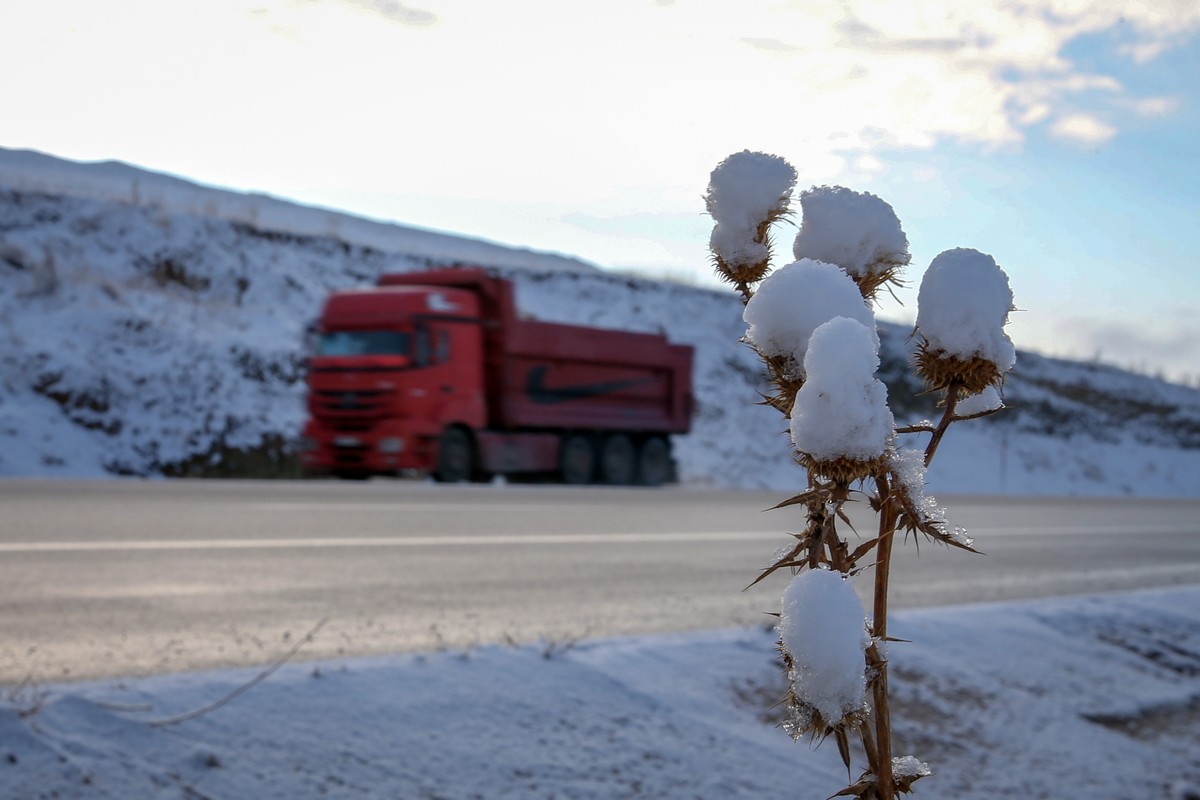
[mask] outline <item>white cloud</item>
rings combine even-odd
[[[1169,97],[1150,97],[1135,101],[1132,109],[1140,116],[1148,118],[1155,118],[1169,116],[1178,110],[1180,103],[1179,98]]]
[[[912,171],[912,178],[915,182],[923,184],[933,183],[941,180],[942,176],[939,170],[935,168],[927,166],[916,167]]]
[[[432,25],[437,21],[436,15],[423,9],[408,6],[393,0],[342,0],[353,5],[375,12],[388,19],[402,24],[419,26]]]
[[[1032,102],[1018,111],[1016,118],[1017,124],[1026,127],[1036,124],[1046,119],[1052,115],[1053,111],[1053,106],[1048,102]]]
[[[873,174],[882,172],[886,170],[886,164],[879,158],[874,155],[867,153],[859,156],[853,160],[852,166],[855,171],[862,173]]]
[[[1116,135],[1117,129],[1112,125],[1092,115],[1081,113],[1076,113],[1064,116],[1055,121],[1050,128],[1050,132],[1055,136],[1062,139],[1074,141],[1086,145],[1097,145],[1105,143]]]
[[[52,4],[25,3],[0,28],[0,75],[23,76],[5,87],[7,145],[38,147],[74,157],[118,157],[210,180],[287,193],[301,188],[469,195],[503,202],[552,199],[564,204],[598,201],[638,186],[665,185],[699,195],[708,172],[726,154],[748,147],[776,152],[794,161],[806,183],[834,180],[847,166],[873,169],[880,148],[929,148],[946,139],[991,147],[1019,145],[1032,128],[1059,115],[1051,130],[1074,141],[1101,142],[1114,133],[1085,95],[1111,95],[1150,114],[1162,101],[1132,96],[1113,76],[1083,71],[1062,56],[1064,45],[1078,36],[1120,29],[1123,47],[1167,48],[1200,30],[1200,3],[1150,8],[1113,0],[941,0],[902,5],[872,0],[671,4],[613,0],[586,12],[556,0],[439,0],[342,0],[323,2],[288,0],[119,0],[99,6],[90,0],[66,0]]]

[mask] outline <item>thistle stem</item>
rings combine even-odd
[[[946,431],[951,423],[955,421],[955,411],[958,401],[959,388],[957,384],[951,384],[947,391],[946,406],[942,417],[933,433],[929,444],[926,449],[924,460],[926,467],[930,464]]]
[[[890,495],[890,488],[887,473],[876,475],[876,484],[882,503],[880,514],[875,577],[872,632],[877,642],[871,646],[877,674],[873,683],[873,697],[875,717],[877,757],[876,772],[880,800],[895,800],[894,776],[892,770],[892,751],[887,661],[879,652],[879,642],[886,641],[888,617],[888,596],[891,559],[896,522],[896,506]]]
[[[848,498],[848,486],[839,484],[834,486],[831,497],[836,505],[832,509],[824,508],[823,533],[824,542],[828,550],[828,562],[836,570],[844,574],[848,574],[854,565],[849,561],[849,555],[846,543],[838,533],[836,528],[838,513]]]

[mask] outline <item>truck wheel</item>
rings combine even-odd
[[[636,453],[632,440],[625,434],[616,434],[608,437],[604,441],[601,460],[601,476],[604,483],[611,485],[628,485],[633,483],[636,469]]]
[[[672,476],[672,466],[669,447],[665,439],[661,437],[652,437],[643,442],[638,454],[638,484],[646,486],[659,486],[670,481]]]
[[[595,452],[590,440],[582,435],[575,434],[568,436],[563,440],[560,453],[560,467],[563,480],[567,484],[581,485],[591,483],[595,470]]]
[[[452,483],[471,481],[475,474],[475,452],[473,443],[468,433],[461,428],[448,428],[439,439],[437,455],[437,462],[434,476],[439,482]]]

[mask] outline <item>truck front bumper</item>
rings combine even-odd
[[[420,439],[407,430],[398,430],[391,426],[381,425],[367,432],[344,432],[328,429],[311,422],[304,431],[301,459],[305,470],[313,473],[370,475],[375,474],[394,474],[406,471],[428,469],[426,447],[419,445]]]

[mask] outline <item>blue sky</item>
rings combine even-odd
[[[587,5],[544,0],[130,0],[29,3],[0,0],[0,146],[33,149],[77,160],[117,159],[213,185],[262,192],[384,219],[574,255],[604,266],[710,284],[702,196],[710,169],[731,152],[750,148],[784,156],[799,170],[799,186],[838,183],[878,194],[894,206],[911,241],[913,283],[938,251],[961,246],[988,251],[1009,273],[1020,308],[1009,328],[1018,345],[1049,353],[1104,360],[1188,379],[1200,378],[1200,279],[1196,278],[1200,208],[1200,4],[1177,0],[1132,4],[1112,0],[844,1],[615,0]],[[882,317],[905,321],[914,315],[915,287],[879,310]],[[790,231],[779,230],[780,253],[790,251]]]

